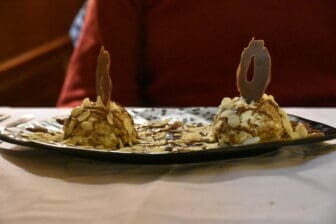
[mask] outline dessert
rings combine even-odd
[[[186,119],[176,112],[175,116],[184,121],[178,120],[174,122],[158,119],[160,115],[156,116],[151,115],[143,118],[141,114],[142,108],[132,110],[133,115],[140,115],[134,119],[141,117],[140,121],[135,125],[131,116],[123,107],[110,100],[112,86],[109,74],[109,53],[102,48],[98,58],[96,77],[97,101],[93,102],[86,98],[81,105],[73,109],[70,116],[61,122],[64,131],[52,132],[42,127],[33,127],[28,130],[35,134],[30,134],[29,138],[34,140],[64,145],[77,146],[84,148],[91,147],[122,152],[143,153],[153,154],[158,153],[172,153],[212,149],[221,146],[233,146],[280,140],[289,140],[324,135],[321,131],[312,129],[307,123],[290,121],[287,114],[278,104],[273,96],[264,93],[270,81],[271,58],[262,40],[252,40],[242,53],[241,60],[237,70],[237,86],[241,96],[232,98],[227,97],[223,98],[212,123],[213,111],[208,111],[201,116],[212,115],[205,120]],[[247,72],[252,59],[254,59],[254,74],[251,81],[247,81]],[[190,114],[200,115],[199,108]],[[167,113],[167,108],[160,112],[162,116]],[[155,108],[149,110],[154,113]]]
[[[73,109],[70,116],[66,118],[58,118],[57,121],[63,127],[63,131],[52,131],[38,126],[28,127],[27,131],[34,132],[27,137],[33,140],[57,144],[73,146],[77,146],[81,148],[95,148],[125,152],[148,153],[167,153],[172,152],[195,151],[217,147],[218,145],[213,136],[212,125],[199,123],[189,124],[180,121],[172,122],[165,120],[148,121],[135,125],[133,120],[129,113],[122,107],[116,103],[110,100],[112,85],[109,73],[109,53],[102,48],[99,54],[96,75],[96,85],[97,99],[95,103],[86,98],[84,99],[81,105]]]
[[[271,61],[269,53],[262,40],[256,40],[252,39],[248,46],[242,53],[241,60],[237,70],[237,86],[241,96],[233,98],[225,97],[221,103],[214,119],[213,129],[215,137],[220,144],[233,145],[247,144],[284,139],[294,139],[308,136],[308,131],[304,125],[300,123],[293,127],[288,118],[286,112],[279,107],[273,96],[264,94],[266,88],[270,81],[270,75]],[[254,57],[254,74],[251,81],[247,81],[247,74],[248,68]]]
[[[121,106],[110,100],[112,86],[109,74],[110,60],[109,54],[102,46],[98,59],[96,74],[96,84],[97,98],[96,102],[92,102],[88,98],[84,99],[81,105],[73,109],[70,116],[64,122],[64,143],[72,145],[91,146],[101,148],[117,149],[137,142],[137,133],[134,127],[134,123],[128,112]]]
[[[218,144],[213,135],[212,126],[210,123],[203,124],[198,122],[192,123],[179,121],[161,120],[149,120],[145,122],[134,125],[137,135],[136,143],[127,144],[123,143],[125,147],[114,147],[112,151],[117,152],[154,154],[161,153],[174,153],[194,151],[200,151],[210,149],[217,148]],[[20,135],[27,137],[31,140],[56,145],[61,147],[74,146],[77,148],[89,149],[93,147],[101,149],[105,151],[109,151],[112,149],[102,143],[98,145],[93,146],[92,143],[85,139],[86,137],[90,138],[89,134],[87,135],[74,135],[64,140],[64,117],[59,117],[50,121],[42,121],[42,123],[38,123],[30,124],[24,128],[30,132],[24,133]],[[92,102],[86,100],[83,104]],[[103,140],[108,139],[108,137],[101,139]],[[135,108],[133,112],[138,111]]]

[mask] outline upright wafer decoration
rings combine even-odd
[[[249,103],[252,101],[257,102],[261,99],[270,81],[271,77],[271,60],[270,55],[266,47],[264,47],[264,40],[255,40],[253,37],[247,48],[244,49],[241,56],[241,60],[237,70],[237,87],[242,97]],[[254,72],[252,80],[250,81],[247,80],[247,75],[248,69],[251,63],[254,57]]]
[[[109,105],[111,94],[112,88],[112,84],[111,79],[109,74],[110,64],[110,57],[109,52],[105,50],[103,46],[102,45],[98,58],[96,72],[96,90],[97,98],[100,97],[105,107],[108,107]]]

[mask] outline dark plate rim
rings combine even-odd
[[[238,158],[253,156],[273,151],[281,147],[294,145],[298,145],[316,143],[331,140],[336,138],[336,128],[329,125],[291,114],[288,114],[289,118],[308,123],[313,127],[322,127],[318,130],[325,129],[328,131],[322,136],[310,137],[292,140],[284,140],[267,142],[247,145],[221,147],[205,150],[195,151],[160,153],[133,153],[113,151],[86,148],[72,147],[63,147],[56,145],[46,143],[42,143],[26,139],[22,140],[17,139],[6,134],[6,131],[3,127],[0,131],[0,139],[3,141],[14,144],[29,147],[34,147],[42,149],[59,151],[59,152],[92,158],[96,159],[107,160],[118,162],[135,163],[152,163],[156,164],[173,163],[182,163],[197,162]]]

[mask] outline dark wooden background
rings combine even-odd
[[[82,4],[84,0],[5,0],[0,2],[0,106],[54,106],[63,83],[67,65],[72,50],[72,46],[68,36],[68,30],[75,16]]]

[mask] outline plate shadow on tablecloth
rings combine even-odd
[[[156,180],[169,171],[170,167],[168,166],[141,166],[122,164],[93,160],[61,153],[54,151],[19,147],[15,147],[12,149],[0,149],[0,156],[19,167],[20,167],[33,174],[47,177],[61,179],[65,181],[87,184],[108,184],[116,182],[117,183],[142,184]]]
[[[17,147],[10,149],[0,148],[0,156],[11,163],[35,175],[65,180],[64,181],[95,185],[115,183],[142,184],[160,179],[169,182],[180,182],[203,183],[227,181],[248,176],[288,176],[306,182],[312,182],[296,174],[303,170],[312,169],[335,160],[336,154],[336,144],[321,143],[313,144],[284,147],[272,152],[254,157],[198,163],[180,164],[152,165],[148,165],[117,163],[107,162],[88,159],[60,153],[55,151]],[[311,184],[318,185],[317,183],[309,183]],[[315,186],[321,188],[324,186]]]

